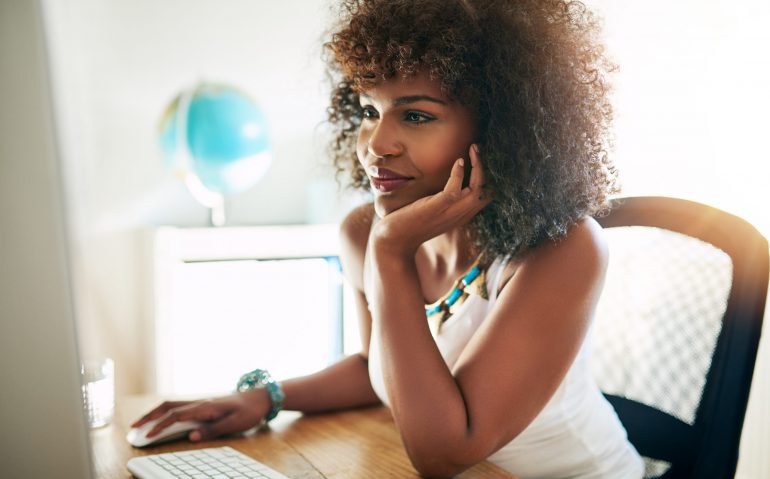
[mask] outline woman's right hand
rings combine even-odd
[[[435,194],[420,198],[384,216],[372,228],[372,253],[383,251],[405,258],[413,259],[418,248],[427,241],[439,235],[466,224],[492,201],[491,195],[484,192],[485,177],[481,163],[478,145],[474,144],[469,147],[470,175],[467,186],[463,186],[465,174],[465,158],[459,158],[455,161],[443,190]]]
[[[214,399],[191,401],[167,401],[152,410],[133,423],[130,427],[139,427],[149,421],[158,419],[156,426],[148,433],[148,437],[152,437],[175,422],[192,420],[203,422],[198,428],[190,432],[189,439],[194,442],[218,437],[248,430],[258,425],[267,415],[271,406],[267,391],[263,388],[259,388]]]

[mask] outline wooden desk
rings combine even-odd
[[[113,424],[91,431],[97,479],[132,478],[126,467],[127,460],[135,456],[208,447],[229,446],[266,464],[293,479],[359,479],[368,477],[387,478],[419,478],[409,461],[388,409],[383,407],[370,408],[323,415],[307,416],[291,412],[282,412],[271,424],[270,429],[252,435],[232,437],[194,444],[182,441],[141,449],[132,448],[125,440],[126,432],[131,421],[158,403],[155,398],[142,396],[119,399]],[[486,461],[458,476],[462,478],[516,478]]]

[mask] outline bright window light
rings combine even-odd
[[[625,195],[661,195],[681,197],[703,202],[742,216],[766,234],[770,236],[770,213],[766,212],[770,201],[770,156],[766,142],[770,104],[770,56],[766,53],[770,40],[770,3],[766,0],[678,0],[674,2],[661,0],[638,2],[610,0],[588,0],[603,18],[607,50],[620,69],[615,78],[616,150],[613,156],[620,170]]]

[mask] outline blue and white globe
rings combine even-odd
[[[160,127],[160,142],[168,166],[184,179],[193,196],[209,208],[221,207],[222,196],[243,192],[253,186],[268,172],[272,159],[270,152],[267,123],[264,114],[254,100],[238,89],[222,85],[202,83],[192,89],[182,92],[173,100],[164,113]]]

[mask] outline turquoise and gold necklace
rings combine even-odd
[[[454,288],[443,298],[431,305],[426,305],[426,317],[433,323],[435,323],[436,333],[442,323],[448,319],[451,315],[451,309],[460,299],[464,299],[468,294],[466,290],[474,281],[478,279],[482,272],[482,270],[479,264],[480,258],[474,262],[470,270],[461,278],[456,282]],[[433,318],[440,313],[440,317]]]

